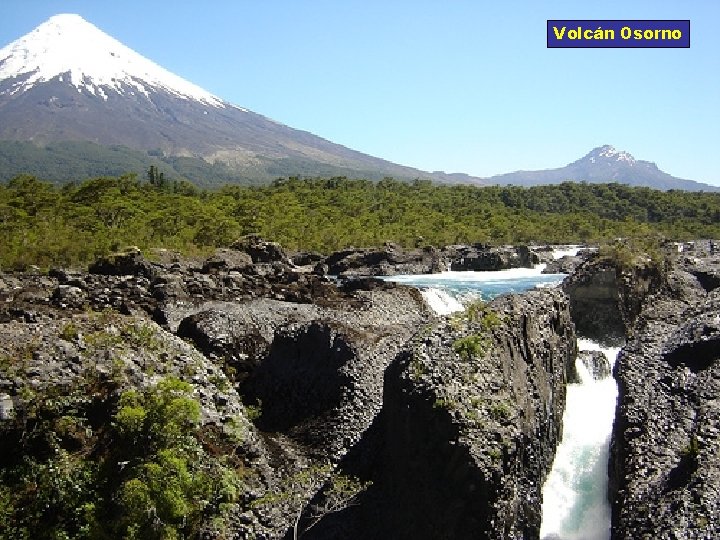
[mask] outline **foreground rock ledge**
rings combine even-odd
[[[202,407],[203,430],[221,433],[240,427],[244,437],[234,451],[247,473],[242,497],[231,507],[226,530],[237,538],[277,539],[285,537],[303,508],[306,513],[321,496],[322,479],[290,500],[276,497],[298,473],[328,464],[372,484],[354,506],[324,519],[302,538],[411,538],[416,539],[537,538],[540,524],[541,488],[560,436],[568,368],[575,359],[575,337],[565,294],[555,289],[499,298],[474,317],[436,318],[415,289],[369,279],[342,283],[294,270],[281,251],[256,242],[246,251],[220,251],[205,262],[168,261],[148,262],[136,250],[97,263],[92,274],[57,269],[48,274],[0,275],[0,352],[12,360],[0,375],[0,419],[8,449],[23,437],[12,421],[24,408],[27,387],[40,396],[47,390],[64,395],[78,392],[97,376],[112,388],[97,423],[111,423],[113,404],[121,390],[144,387],[169,374],[190,382]],[[248,405],[263,404],[254,426],[248,419]]]

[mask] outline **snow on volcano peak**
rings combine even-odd
[[[30,89],[37,83],[48,81],[59,77],[61,81],[69,82],[80,91],[84,89],[106,100],[109,90],[118,93],[133,92],[142,94],[148,97],[153,90],[163,90],[179,98],[195,100],[212,107],[225,107],[225,103],[219,98],[165,69],[137,53],[75,14],[61,14],[52,17],[24,36],[0,49],[0,80],[12,79],[11,88],[5,92],[13,94]]]
[[[605,145],[598,150],[600,150],[599,155],[601,157],[613,158],[617,161],[623,161],[627,162],[632,165],[636,161],[632,155],[627,152],[623,151],[619,151],[610,145]]]

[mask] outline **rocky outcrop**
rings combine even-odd
[[[563,284],[563,288],[570,298],[571,313],[577,330],[579,334],[599,342],[619,343],[624,339],[626,331],[621,312],[621,301],[617,276],[617,268],[609,262],[601,261],[592,261],[581,265]]]
[[[56,396],[60,403],[74,403],[75,396],[107,387],[107,396],[89,404],[97,431],[111,424],[120,391],[144,388],[170,374],[190,383],[201,405],[204,443],[208,452],[221,453],[245,474],[236,500],[228,506],[224,532],[231,537],[281,538],[300,510],[327,478],[326,462],[339,460],[360,438],[382,406],[383,371],[421,323],[433,316],[417,290],[367,278],[338,284],[324,278],[292,272],[274,263],[255,263],[241,270],[229,270],[227,265],[151,263],[156,276],[117,273],[144,268],[146,261],[134,255],[137,266],[111,266],[107,275],[57,270],[48,275],[26,274],[0,276],[0,421],[12,421],[28,407],[24,395]],[[285,498],[274,495],[286,492],[293,478],[315,470],[308,484]],[[23,430],[2,430],[0,452],[16,443]],[[160,311],[177,323],[160,326],[149,318]],[[259,430],[248,421],[252,415],[265,431]],[[227,260],[226,254],[216,254],[214,260]]]
[[[207,303],[205,310],[188,316],[178,325],[178,334],[193,341],[202,352],[231,370],[247,403],[262,403],[262,413],[257,424],[265,431],[279,433],[312,450],[313,455],[336,461],[353,445],[372,422],[382,404],[383,373],[396,354],[421,324],[433,316],[416,289],[377,281],[353,282],[352,296],[357,302],[355,310],[352,305],[332,307],[313,304],[297,304],[267,299],[258,299],[241,304]]]
[[[438,273],[447,269],[448,262],[440,251],[432,247],[421,249],[406,250],[392,243],[387,243],[382,249],[351,249],[339,251],[332,254],[323,261],[325,272],[332,275],[347,276],[365,276]]]
[[[447,246],[439,249],[430,246],[420,249],[404,249],[396,244],[388,243],[380,249],[352,249],[342,250],[332,254],[316,267],[329,275],[348,276],[380,276],[404,274],[419,274],[438,273],[446,270],[461,271],[494,271],[521,267],[530,268],[541,261],[539,255],[526,246],[507,246],[495,247],[483,244],[461,245]]]
[[[333,468],[373,483],[350,508],[330,516],[303,534],[303,538],[533,538],[539,533],[540,490],[559,439],[567,373],[576,353],[567,297],[559,290],[543,290],[520,296],[508,296],[449,319],[433,316],[418,290],[370,278],[337,280],[296,269],[280,247],[251,237],[202,261],[191,261],[164,251],[152,263],[133,250],[99,262],[90,273],[57,269],[48,274],[0,275],[0,427],[28,407],[23,396],[51,389],[63,404],[66,395],[92,395],[101,380],[101,409],[92,409],[94,431],[111,422],[119,391],[141,389],[170,374],[190,383],[202,409],[202,451],[221,455],[244,473],[242,486],[227,508],[226,537],[282,538],[305,508],[298,524],[303,531],[314,504],[324,497],[321,488]],[[439,251],[425,250],[422,257],[439,258]],[[0,451],[17,439],[0,440]],[[220,537],[209,528],[203,538]]]
[[[720,390],[720,297],[715,290],[704,297],[700,294],[694,299],[685,294],[656,299],[643,313],[634,337],[620,353],[616,367],[619,395],[611,451],[610,474],[610,494],[613,507],[612,535],[614,539],[655,538],[702,539],[720,537],[720,415],[717,400]]]
[[[450,269],[454,271],[493,271],[514,268],[531,268],[540,262],[539,257],[526,246],[515,246],[493,247],[482,244],[474,244],[470,246],[451,246],[445,249],[451,262]]]
[[[383,407],[372,426],[344,461],[345,469],[373,482],[357,505],[326,519],[306,534],[308,538],[383,539],[538,538],[540,523],[541,487],[549,470],[561,432],[567,372],[575,357],[575,338],[565,295],[558,290],[546,290],[495,300],[480,316],[454,318],[423,329],[394,361],[385,374]]]
[[[0,469],[6,479],[24,462],[31,463],[41,472],[54,462],[47,457],[57,455],[71,460],[71,468],[55,474],[68,483],[73,469],[86,471],[87,464],[102,468],[110,478],[123,478],[123,468],[131,462],[111,460],[114,451],[113,426],[120,396],[127,391],[141,392],[170,376],[191,384],[193,400],[198,401],[202,427],[203,453],[195,459],[207,459],[223,451],[231,457],[237,470],[253,470],[253,475],[243,475],[244,491],[228,506],[223,528],[227,534],[241,538],[248,526],[259,532],[286,528],[289,520],[281,514],[244,515],[245,505],[265,492],[276,489],[278,474],[271,465],[266,445],[248,419],[247,410],[222,368],[210,361],[193,347],[141,315],[124,315],[114,311],[79,313],[52,306],[44,309],[36,322],[13,320],[0,324],[0,454],[4,455]],[[51,503],[54,510],[72,508],[72,500]],[[107,486],[97,484],[83,487],[106,494]],[[52,518],[69,521],[75,519],[73,515],[56,515]],[[37,485],[37,493],[48,494],[47,488]],[[130,456],[125,459],[141,459],[146,456]],[[6,521],[1,528],[8,530]]]
[[[155,276],[155,269],[153,265],[144,258],[141,252],[138,248],[129,248],[128,250],[105,257],[101,258],[89,267],[89,272],[93,274],[110,275],[114,276],[133,275],[151,278]]]
[[[703,288],[708,292],[716,289],[720,287],[720,242],[709,240],[705,241],[690,242],[678,245],[678,265],[683,269],[695,277]]]
[[[259,235],[252,234],[244,237],[234,242],[231,246],[234,250],[246,253],[251,257],[253,263],[271,263],[275,262],[284,263],[290,263],[290,260],[281,245],[276,242],[270,242],[263,239]]]
[[[641,312],[648,296],[658,292],[667,286],[667,269],[644,260],[630,266],[623,265],[612,259],[596,256],[581,264],[563,283],[562,287],[570,298],[571,312],[578,334],[598,342],[610,345],[621,345],[633,331],[634,324]]]
[[[554,259],[547,262],[546,266],[541,273],[548,274],[555,274],[559,273],[568,274],[572,274],[585,259],[583,256],[577,256],[567,255],[558,259]]]
[[[191,261],[165,253],[162,262],[151,262],[134,250],[101,259],[86,273],[53,268],[46,276],[36,273],[19,273],[0,277],[0,322],[12,320],[36,320],[52,306],[79,311],[90,309],[100,310],[110,308],[125,314],[144,312],[164,327],[174,331],[185,317],[203,310],[204,303],[215,301],[239,303],[259,298],[268,298],[295,303],[357,307],[359,301],[351,290],[359,284],[337,284],[332,279],[297,270],[286,260],[253,263],[252,258],[247,252],[221,249],[205,260]],[[275,257],[283,259],[281,252],[276,252],[271,243],[260,243]],[[267,260],[266,255],[255,255],[260,260]]]

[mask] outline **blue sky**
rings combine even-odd
[[[76,13],[145,56],[228,101],[357,150],[425,170],[441,170],[485,176],[516,170],[559,167],[580,157],[596,146],[609,143],[642,159],[655,161],[661,169],[677,176],[720,185],[720,128],[720,1],[649,0],[588,2],[568,1],[393,0],[195,1],[1,0],[0,5],[0,46],[26,33],[55,13]],[[691,19],[692,38],[691,49],[626,49],[562,50],[545,48],[545,19]]]

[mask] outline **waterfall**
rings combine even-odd
[[[608,478],[607,474],[608,454],[617,397],[617,385],[612,376],[601,380],[594,380],[583,364],[578,359],[576,365],[581,382],[567,385],[566,409],[563,418],[563,435],[550,473],[544,485],[541,533],[541,539],[582,540],[607,540],[610,535],[610,507],[607,497]],[[580,339],[577,346],[581,350],[599,350],[605,353],[612,366],[616,359],[619,348],[604,348],[588,340]]]
[[[422,289],[421,294],[431,308],[439,315],[447,315],[464,310],[463,304],[445,291],[439,288],[431,287],[430,288]]]

